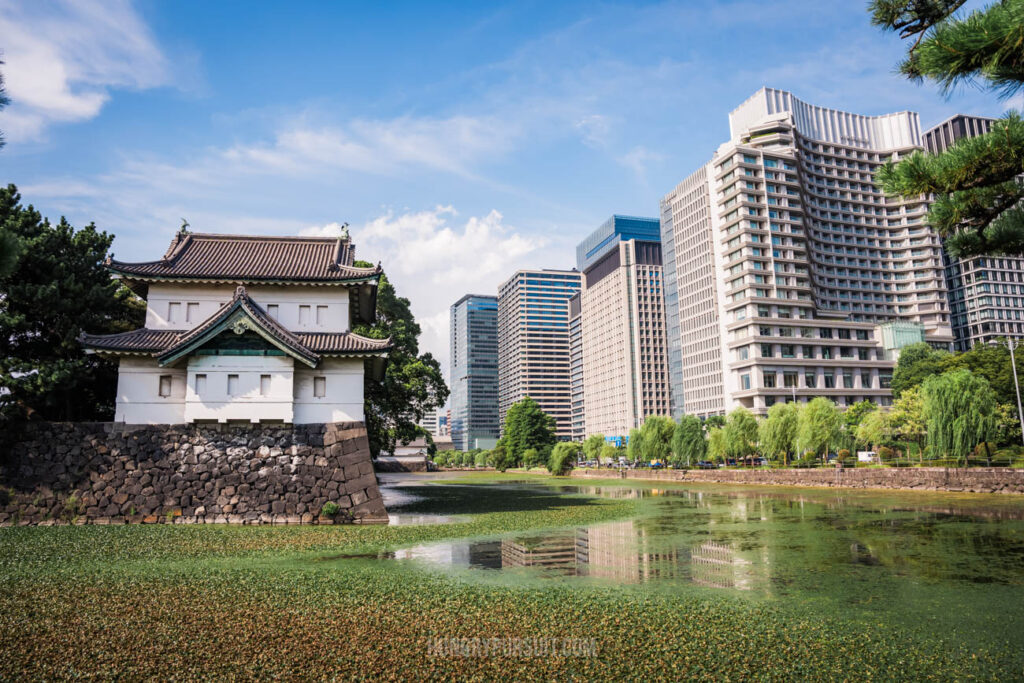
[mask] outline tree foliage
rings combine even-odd
[[[725,427],[712,427],[708,434],[708,444],[707,451],[708,457],[715,461],[723,461],[727,453]]]
[[[1024,170],[1024,121],[1016,112],[1010,112],[985,135],[961,139],[940,155],[917,152],[896,164],[888,163],[876,175],[886,193],[908,197],[934,194],[928,220],[945,239],[945,247],[955,257],[989,253],[1024,254],[1024,210],[1019,205],[1024,196],[1024,187],[1015,180]],[[899,70],[911,79],[936,81],[947,94],[957,84],[969,82],[984,84],[1006,96],[1017,92],[1024,83],[1024,0],[1000,0],[962,17],[956,13],[964,0],[874,0],[871,5],[874,24],[915,40]]]
[[[927,439],[933,455],[940,455],[958,460],[965,459],[980,443],[987,442],[994,433],[996,426],[996,401],[988,381],[963,368],[929,378],[923,385],[923,415],[926,423]]]
[[[667,462],[672,452],[672,439],[677,425],[670,417],[660,416],[648,416],[639,431],[640,432],[641,460],[650,462],[655,461]]]
[[[767,457],[775,459],[781,456],[784,464],[788,463],[796,449],[796,445],[799,421],[800,405],[796,403],[777,403],[769,408],[766,418],[760,425],[759,436],[761,452]]]
[[[683,415],[678,423],[674,428],[672,439],[672,450],[675,456],[675,464],[680,465],[684,464],[689,466],[704,459],[707,452],[707,439],[703,425],[699,418],[689,415]]]
[[[1024,56],[1020,47],[1024,42],[1024,3],[1019,0],[1000,0],[962,17],[955,13],[965,4],[965,0],[874,0],[871,5],[873,23],[888,30],[899,31],[901,38],[917,37],[898,69],[912,80],[930,80],[937,83],[948,94],[957,84],[981,81],[1005,95],[1016,93],[1024,79]]]
[[[892,435],[892,421],[889,414],[879,411],[867,414],[862,421],[856,426],[854,433],[856,440],[869,448],[880,446],[890,442]]]
[[[634,428],[630,430],[628,441],[626,448],[628,458],[635,462],[643,460],[643,435],[639,429]]]
[[[382,452],[393,452],[396,442],[408,443],[420,436],[422,431],[417,424],[429,410],[443,406],[448,398],[449,390],[444,380],[439,363],[430,353],[419,354],[418,339],[422,330],[412,314],[409,299],[400,296],[386,276],[382,274],[377,289],[377,316],[373,325],[357,324],[352,328],[355,333],[376,339],[391,338],[393,347],[390,353],[384,378],[380,382],[368,381],[365,388],[364,403],[365,420],[371,452],[375,457]],[[356,265],[371,266],[369,262],[359,261]]]
[[[802,407],[799,414],[797,443],[800,450],[824,454],[832,443],[839,438],[842,428],[842,416],[833,402],[823,397],[816,397]]]
[[[845,409],[843,413],[844,424],[847,430],[851,432],[855,431],[857,427],[869,413],[874,412],[878,410],[878,405],[871,401],[864,400],[853,404]]]
[[[755,454],[757,447],[759,430],[757,421],[753,414],[744,408],[740,407],[729,412],[724,429],[725,448],[728,456],[736,458],[742,458]]]
[[[585,439],[582,447],[587,461],[593,460],[600,463],[603,448],[605,444],[605,436],[602,434],[593,434]]]
[[[944,368],[944,364],[949,354],[943,351],[937,351],[925,342],[919,342],[905,347],[901,350],[891,383],[891,388],[894,396],[899,397],[903,391],[920,385],[930,376],[941,373]]]
[[[563,475],[572,469],[578,457],[581,448],[580,444],[571,442],[560,442],[553,447],[547,466],[550,473],[557,475]]]
[[[553,417],[543,412],[536,402],[528,396],[510,407],[505,417],[504,432],[499,444],[503,445],[513,463],[523,463],[528,449],[536,452],[537,463],[546,462],[556,441],[556,423]]]
[[[19,241],[23,250],[12,271],[0,279],[0,412],[11,418],[37,417],[52,420],[112,419],[117,379],[117,362],[84,353],[77,339],[82,332],[97,334],[127,331],[143,326],[145,304],[110,276],[103,264],[114,238],[91,224],[77,231],[63,219],[54,226],[31,206],[22,207],[17,189],[12,185],[0,190],[0,227]]]

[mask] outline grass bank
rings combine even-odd
[[[380,551],[428,541],[585,524],[637,515],[645,501],[600,499],[552,492],[440,485],[410,510],[464,515],[464,522],[437,526],[381,527],[283,527],[165,526],[0,528],[0,679],[45,679],[78,677],[188,679],[254,678],[491,678],[512,679],[617,678],[898,679],[1009,678],[1020,674],[1020,653],[968,643],[956,632],[930,633],[812,613],[795,604],[732,597],[723,593],[675,593],[592,585],[545,584],[489,585],[372,557]],[[428,643],[435,638],[596,638],[596,657],[446,657],[428,655]],[[501,481],[501,475],[483,475],[465,481]],[[368,555],[366,559],[333,560],[337,555]]]

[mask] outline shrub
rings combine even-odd
[[[328,517],[333,517],[340,512],[340,508],[337,503],[330,501],[323,505],[321,512],[321,516]]]
[[[578,455],[579,445],[567,442],[557,444],[553,449],[547,465],[549,472],[555,475],[563,475],[572,469],[574,463]]]
[[[848,449],[840,449],[837,453],[837,459],[840,463],[844,462],[850,457],[851,453]]]
[[[877,454],[880,462],[884,462],[888,460],[892,460],[895,454],[893,450],[889,447],[885,446],[878,447]]]
[[[503,472],[513,465],[512,458],[510,454],[506,450],[503,445],[499,443],[491,453],[492,464],[498,472]]]
[[[537,449],[529,448],[523,452],[523,466],[528,469],[541,465],[543,461]]]

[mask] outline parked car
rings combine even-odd
[[[698,461],[696,466],[700,469],[715,469],[716,465],[710,461]]]

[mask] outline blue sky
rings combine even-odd
[[[657,216],[659,198],[706,160],[728,135],[727,113],[763,85],[790,90],[808,102],[868,114],[913,109],[927,127],[956,112],[997,115],[1013,103],[970,88],[944,99],[933,86],[909,83],[892,72],[904,45],[869,25],[864,2],[840,0],[626,3],[570,2],[450,3],[118,1],[0,0],[0,46],[11,104],[0,116],[8,146],[0,152],[0,181],[17,183],[25,200],[53,219],[65,214],[76,226],[92,221],[117,236],[113,249],[120,259],[146,260],[159,257],[184,216],[196,231],[275,234],[328,233],[347,220],[361,258],[380,260],[425,327],[422,345],[447,363],[448,306],[465,292],[491,292],[518,267],[571,267],[575,244],[613,213]]]

